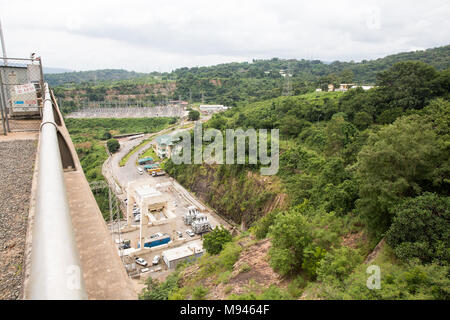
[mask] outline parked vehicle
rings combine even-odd
[[[186,233],[191,237],[195,236],[195,233],[190,229],[188,229],[187,228]]]
[[[140,222],[141,216],[141,214],[137,214],[134,219],[135,222]]]
[[[165,173],[164,171],[152,171],[151,173],[152,177],[162,176],[166,174]]]
[[[179,238],[183,237],[183,236],[182,232],[178,231],[176,231],[176,235],[177,234]]]
[[[138,173],[142,175],[144,172],[145,171],[141,168],[143,167],[137,167],[137,169]]]
[[[157,172],[161,171],[161,169],[159,165],[160,164],[154,163],[156,164],[152,164],[146,165],[145,164],[144,169],[148,171],[147,172],[151,174],[153,172]]]
[[[160,257],[161,256],[157,255],[153,258],[152,263],[153,265],[157,265],[160,261]]]
[[[138,160],[138,164],[141,165],[152,164],[153,162],[153,158],[149,157],[141,159]]]
[[[131,247],[130,242],[130,240],[125,240],[120,244],[119,248],[122,249],[129,249]]]
[[[142,266],[146,267],[148,265],[147,261],[141,258],[137,257],[136,256],[135,261],[136,263]]]
[[[171,240],[170,236],[166,234],[164,235],[163,235],[151,238],[146,240],[144,244],[144,248],[150,248],[165,244],[169,243]],[[139,249],[139,244],[138,247]]]
[[[152,235],[151,234],[150,238],[153,239],[159,238],[163,236],[164,235],[160,232],[157,233]]]

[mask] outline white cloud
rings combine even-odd
[[[372,1],[368,3],[348,0],[332,1],[275,1],[239,0],[217,1],[193,0],[189,1],[131,0],[127,2],[114,0],[69,2],[63,1],[50,1],[0,0],[0,12],[9,56],[27,56],[31,51],[41,53],[45,65],[80,70],[103,68],[122,68],[139,71],[165,71],[184,66],[207,65],[235,61],[248,61],[254,58],[269,58],[273,57],[333,60],[356,60],[376,58],[393,53],[449,44],[449,25],[450,5],[447,0],[411,1]]]

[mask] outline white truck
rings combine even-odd
[[[161,170],[162,171],[154,171],[151,173],[152,177],[162,176],[165,175],[165,172]]]

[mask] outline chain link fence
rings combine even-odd
[[[43,75],[41,58],[0,58],[0,101],[1,133],[6,135],[10,132],[25,131],[38,131],[41,123],[43,99]]]

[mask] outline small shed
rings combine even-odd
[[[187,261],[191,261],[196,259],[202,256],[204,252],[203,248],[201,243],[193,243],[175,248],[163,251],[162,254],[162,258],[165,263],[169,269],[174,269],[180,262]]]

